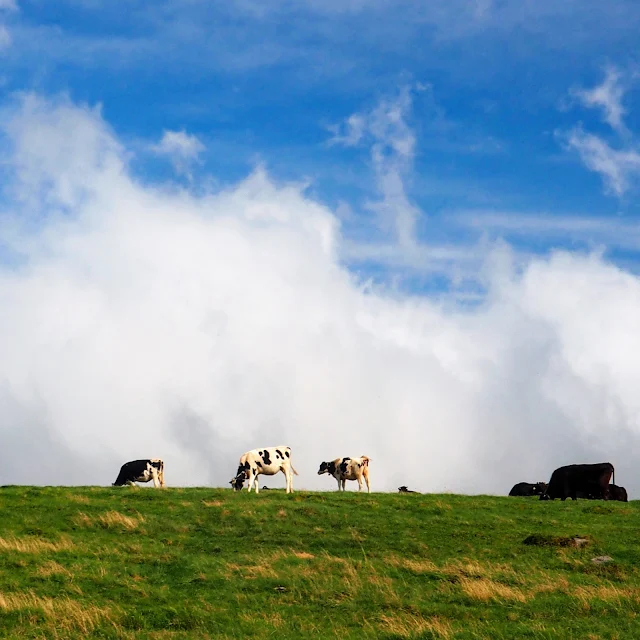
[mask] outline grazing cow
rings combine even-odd
[[[613,475],[615,479],[614,466],[607,462],[594,464],[576,464],[560,467],[553,472],[546,491],[540,495],[540,500],[546,500],[558,498],[564,501],[568,497],[576,500],[580,492],[597,499],[600,498],[605,500],[609,499],[609,482]]]
[[[547,489],[547,484],[543,482],[532,483],[520,482],[513,486],[508,495],[510,496],[523,497],[528,497],[538,495],[542,495]]]
[[[131,461],[124,464],[121,468],[117,478],[112,486],[122,486],[126,484],[133,486],[135,482],[148,482],[153,480],[154,487],[165,487],[164,478],[164,464],[162,459],[154,458],[156,459],[147,459]]]
[[[235,491],[242,490],[245,480],[249,480],[248,492],[254,486],[255,492],[259,494],[259,485],[258,478],[259,474],[274,475],[281,471],[286,477],[286,493],[293,493],[293,474],[298,475],[291,462],[291,449],[287,446],[280,446],[261,449],[255,449],[243,454],[240,458],[237,474],[230,482]]]
[[[366,455],[359,458],[354,458],[346,457],[336,459],[330,462],[322,462],[318,472],[318,476],[327,473],[333,476],[338,481],[338,489],[346,490],[345,487],[346,480],[357,480],[359,485],[358,491],[362,491],[363,481],[363,477],[366,483],[368,492],[370,492],[369,469],[368,470],[370,459]]]
[[[608,486],[609,492],[609,499],[617,501],[628,502],[628,497],[626,489],[624,487],[612,484]]]
[[[398,488],[398,491],[401,493],[419,493],[419,492],[411,490],[408,489],[407,486],[402,486]]]

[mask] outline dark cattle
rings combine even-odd
[[[560,467],[553,472],[546,491],[539,498],[545,500],[559,498],[564,501],[569,496],[575,501],[580,493],[602,499],[609,500],[609,483],[614,473],[614,467],[609,462],[593,464],[577,464]]]
[[[146,459],[127,462],[121,468],[118,477],[112,486],[122,486],[126,484],[132,485],[136,482],[148,482],[153,480],[154,487],[164,487],[164,462],[160,459]]]
[[[520,482],[513,486],[508,495],[510,496],[527,497],[541,495],[547,490],[547,484],[543,482],[532,483]]]
[[[612,484],[608,486],[609,492],[609,499],[619,501],[626,502],[628,501],[628,497],[626,489],[624,487]]]
[[[408,490],[407,486],[402,486],[398,488],[398,491],[401,493],[420,493],[412,490]]]

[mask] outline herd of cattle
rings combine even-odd
[[[628,502],[626,488],[616,485],[614,467],[609,463],[593,464],[576,464],[560,467],[553,472],[548,483],[541,482],[533,483],[520,482],[511,489],[508,496],[539,496],[539,500],[547,500],[572,498],[614,500]],[[282,472],[286,479],[286,493],[293,493],[293,476],[298,474],[291,462],[291,448],[286,446],[250,450],[241,456],[236,474],[230,482],[235,492],[241,490],[248,480],[248,493],[254,486],[255,492],[259,493],[258,475],[271,476]],[[370,493],[369,468],[370,458],[364,455],[358,458],[344,457],[320,464],[318,475],[329,474],[337,480],[339,490],[345,491],[346,480],[358,481],[359,491],[363,489],[363,480]],[[153,481],[155,487],[164,487],[164,461],[158,458],[127,462],[123,465],[113,486]],[[402,485],[397,491],[401,493],[417,493]]]

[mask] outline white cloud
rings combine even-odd
[[[0,52],[10,47],[12,43],[12,39],[10,33],[4,25],[0,24]]]
[[[584,164],[592,171],[600,174],[608,191],[619,197],[623,196],[635,183],[640,176],[640,153],[630,145],[618,150],[613,148],[598,136],[584,132],[581,128],[574,128],[565,139],[568,148],[576,150]]]
[[[410,202],[405,190],[405,179],[412,166],[415,144],[415,135],[408,122],[412,105],[412,87],[406,84],[392,98],[383,98],[376,107],[367,112],[354,114],[347,118],[343,127],[333,127],[334,137],[328,142],[353,146],[357,144],[369,145],[377,186],[381,199],[369,204],[369,208],[377,214],[382,231],[392,234],[393,244],[386,253],[400,257],[400,264],[415,263],[420,252],[415,235],[415,226],[420,210]],[[354,256],[361,252],[355,251]]]
[[[623,75],[619,70],[614,67],[608,67],[605,71],[605,78],[601,84],[591,89],[576,89],[572,90],[572,94],[576,97],[586,106],[592,108],[598,108],[602,110],[604,119],[613,129],[620,133],[625,133],[624,116],[626,112],[622,104],[622,100],[624,96],[626,88],[623,82]]]
[[[194,135],[187,134],[185,131],[165,131],[158,145],[151,146],[155,153],[169,157],[178,173],[187,174],[190,164],[197,160],[198,156],[206,150],[204,144]]]
[[[316,474],[318,462],[342,455],[370,455],[373,489],[393,490],[402,483],[423,491],[507,492],[516,481],[547,478],[554,467],[564,463],[611,460],[616,466],[616,481],[640,492],[634,455],[640,435],[639,374],[635,355],[640,347],[640,280],[596,257],[561,254],[514,268],[508,248],[497,248],[481,273],[489,292],[484,302],[471,308],[365,286],[341,265],[340,254],[343,238],[335,214],[293,186],[277,185],[261,170],[222,193],[196,196],[182,190],[138,185],[127,171],[127,154],[94,109],[27,98],[0,118],[11,144],[3,146],[11,191],[0,206],[0,416],[2,482],[110,484],[124,460],[157,455],[164,457],[168,484],[227,484],[243,450],[286,442],[293,447],[297,487],[335,489],[332,483]],[[37,455],[38,465],[23,465]]]
[[[18,9],[17,3],[13,0],[0,0],[0,10],[15,11]]]

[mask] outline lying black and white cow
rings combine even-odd
[[[366,455],[359,458],[354,458],[346,457],[336,459],[330,462],[322,462],[317,475],[327,474],[331,475],[338,481],[338,489],[345,491],[345,486],[346,480],[357,480],[359,485],[359,491],[362,491],[363,481],[363,477],[366,483],[368,492],[370,492],[369,473],[369,465],[370,459]]]
[[[529,497],[543,494],[547,489],[547,484],[543,482],[532,483],[520,482],[513,486],[508,495],[510,496],[523,497]]]
[[[136,482],[148,482],[152,480],[156,488],[165,486],[164,479],[164,464],[162,459],[154,458],[156,459],[147,459],[131,461],[124,464],[121,468],[118,477],[112,486],[122,486],[126,484],[132,485]]]
[[[293,474],[298,475],[291,462],[291,449],[288,445],[268,448],[251,450],[240,457],[237,473],[230,483],[235,491],[242,490],[245,480],[249,480],[248,491],[250,492],[253,484],[256,493],[259,493],[259,485],[258,478],[259,474],[274,475],[281,471],[286,477],[286,493],[293,493]]]
[[[403,493],[419,493],[419,492],[411,490],[408,489],[407,486],[403,486],[405,485],[398,487],[398,492]]]

